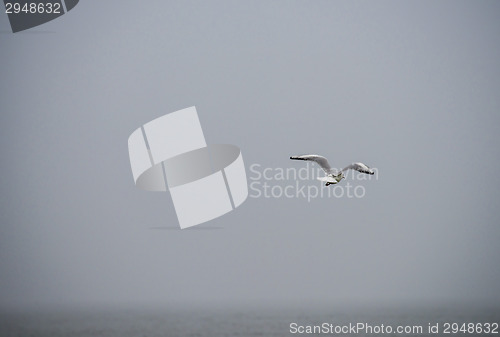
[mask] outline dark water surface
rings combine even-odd
[[[374,336],[378,335],[391,336],[477,336],[482,335],[499,336],[500,332],[496,334],[460,333],[456,334],[443,334],[445,323],[500,323],[500,308],[465,308],[460,306],[443,308],[406,308],[394,307],[329,309],[325,308],[301,309],[292,307],[274,308],[257,307],[247,308],[219,308],[215,307],[171,309],[139,309],[135,308],[105,309],[63,309],[19,311],[1,311],[0,316],[0,336],[51,336],[97,337],[118,336],[122,337],[143,336],[264,336],[309,336],[313,335],[332,336]],[[360,330],[355,333],[338,333],[327,331],[305,334],[298,333],[299,326],[306,330],[308,326],[323,325],[346,326],[362,323],[372,328],[371,333],[367,330]],[[399,334],[394,330],[399,326],[422,326],[422,332],[404,333]],[[439,323],[439,333],[429,334],[429,323],[434,326]],[[382,324],[386,327],[385,333],[378,332]],[[387,333],[387,326],[393,327],[392,333]],[[291,334],[291,323],[296,323],[295,328]]]

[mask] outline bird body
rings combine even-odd
[[[327,186],[328,186],[332,184],[336,184],[340,182],[344,177],[343,173],[342,175],[338,177],[332,176],[334,175],[329,175],[322,177],[317,177],[318,180],[326,183],[324,184]]]
[[[325,157],[318,155],[301,155],[297,156],[291,156],[290,159],[295,160],[303,160],[316,162],[326,173],[326,177],[318,177],[318,180],[325,182],[326,186],[339,183],[345,176],[343,172],[352,169],[362,173],[373,175],[374,171],[366,165],[362,163],[358,162],[352,164],[346,167],[339,172],[335,172],[331,167],[328,161]]]

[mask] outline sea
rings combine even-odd
[[[460,305],[445,307],[405,307],[401,306],[383,307],[372,306],[366,308],[362,306],[329,308],[271,307],[224,307],[214,305],[201,308],[170,308],[98,307],[19,310],[2,310],[0,314],[0,336],[41,337],[151,337],[246,336],[434,336],[500,336],[499,328],[495,328],[500,322],[500,307],[482,307],[466,308]]]

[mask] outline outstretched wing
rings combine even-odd
[[[326,158],[322,156],[316,155],[301,155],[297,156],[291,156],[290,159],[295,160],[302,160],[313,161],[320,165],[323,170],[328,174],[333,174],[332,169]]]
[[[358,162],[359,163],[354,163],[342,169],[342,172],[352,169],[362,173],[364,173],[372,175],[374,174],[374,171],[366,165],[362,163]]]

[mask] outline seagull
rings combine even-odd
[[[319,155],[300,155],[296,156],[291,156],[290,159],[295,160],[300,160],[313,161],[317,163],[326,173],[326,177],[318,177],[317,179],[324,182],[326,187],[332,184],[336,184],[340,182],[345,177],[344,172],[350,169],[352,169],[365,174],[373,175],[374,171],[366,165],[359,162],[353,163],[343,169],[338,173],[333,170],[328,162],[327,158]]]

